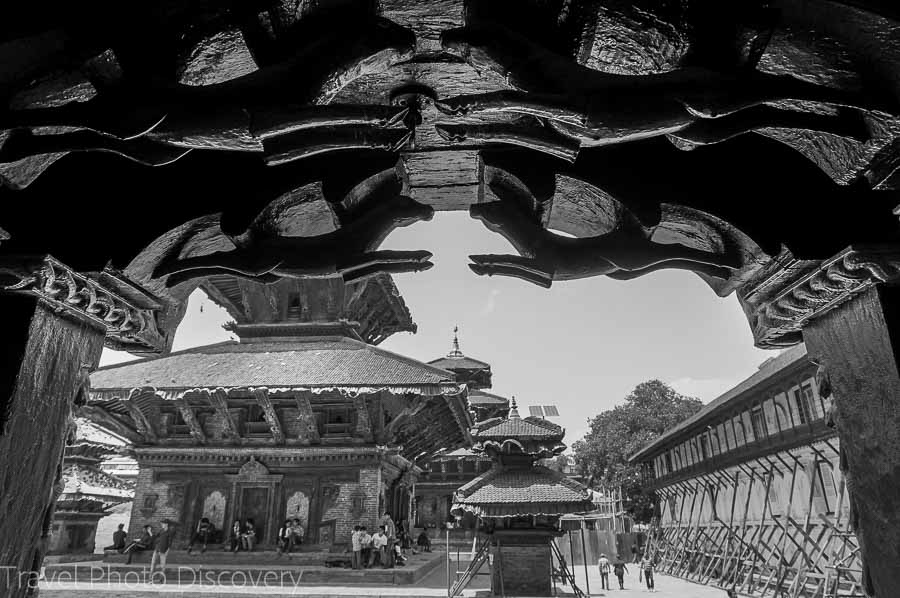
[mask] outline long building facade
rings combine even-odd
[[[829,417],[830,402],[820,396],[816,378],[817,367],[807,357],[805,346],[798,345],[763,363],[757,372],[633,455],[632,462],[641,463],[645,487],[656,494],[658,509],[647,548],[661,572],[734,591],[737,595],[818,598],[863,596],[858,542],[850,526],[852,511],[840,465],[840,443]]]

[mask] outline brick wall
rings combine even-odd
[[[184,500],[183,483],[154,482],[152,468],[140,468],[136,481],[135,495],[128,529],[129,537],[135,537],[139,536],[145,523],[153,526],[154,532],[158,532],[162,521],[167,518],[176,521],[180,520]],[[155,500],[147,500],[155,495]]]
[[[529,544],[519,545],[503,543],[500,549],[503,554],[499,555],[497,546],[492,547],[494,561],[492,585],[495,594],[501,593],[501,588],[506,595],[529,596],[548,596],[552,594],[550,551],[549,542],[539,544]],[[502,568],[502,586],[500,577]]]
[[[322,521],[327,521],[332,519],[336,520],[335,543],[349,542],[353,527],[357,525],[366,525],[370,532],[377,528],[379,493],[381,485],[381,472],[379,467],[364,468],[359,471],[358,481],[338,483],[340,490],[332,505],[322,514]],[[354,513],[355,499],[360,500],[362,508],[359,516]]]

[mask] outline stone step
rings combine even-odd
[[[184,550],[170,550],[168,554],[167,563],[171,564],[200,565],[275,565],[280,564],[297,566],[302,565],[307,566],[324,565],[329,553],[329,549],[310,550],[279,555],[276,551],[267,550],[234,552],[219,550],[207,550],[204,554],[198,549],[189,554]],[[152,550],[133,553],[132,564],[149,564],[152,557]],[[114,553],[108,553],[103,560],[107,564],[126,564],[129,555]]]
[[[225,587],[280,587],[302,585],[334,585],[353,584],[379,586],[412,585],[446,562],[442,555],[413,555],[405,566],[388,569],[379,568],[356,570],[334,567],[299,565],[284,558],[261,564],[248,563],[239,558],[230,563],[173,563],[171,551],[165,571],[165,577],[155,576],[160,583],[168,585],[191,585],[198,584]],[[51,585],[78,582],[94,584],[98,587],[148,583],[150,579],[148,563],[128,564],[95,561],[91,563],[64,563],[46,566],[44,570],[46,579]],[[252,553],[236,553],[241,557]]]

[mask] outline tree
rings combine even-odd
[[[627,507],[636,522],[648,522],[653,515],[653,497],[645,494],[642,486],[639,466],[628,464],[628,457],[672,427],[699,411],[704,404],[698,399],[682,395],[660,380],[653,379],[639,384],[625,399],[625,404],[601,413],[589,420],[590,430],[584,438],[574,443],[572,447],[576,466],[582,475],[601,484],[621,486]]]

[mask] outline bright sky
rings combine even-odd
[[[506,241],[463,212],[438,213],[433,220],[395,231],[381,249],[425,249],[433,252],[435,267],[426,272],[395,276],[395,280],[418,326],[418,334],[396,334],[380,346],[426,362],[444,355],[450,350],[453,326],[459,325],[461,349],[466,355],[491,363],[495,394],[515,396],[520,405],[558,405],[561,416],[553,419],[567,428],[566,441],[569,445],[587,432],[589,418],[616,405],[640,382],[657,377],[682,392],[708,402],[752,373],[762,361],[775,353],[754,349],[749,327],[735,296],[721,299],[697,276],[683,271],[662,271],[624,283],[603,277],[555,284],[548,290],[517,279],[475,276],[467,267],[469,253],[515,253]],[[194,294],[174,342],[174,350],[219,342],[233,337],[220,326],[231,318],[200,292]],[[101,364],[113,363],[131,357],[105,350]]]

